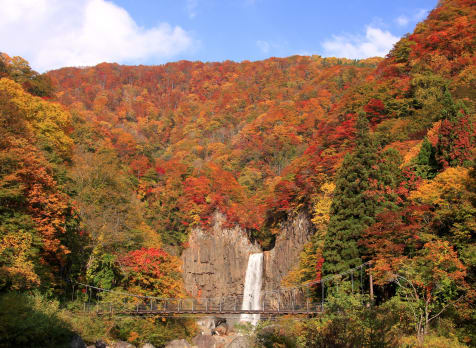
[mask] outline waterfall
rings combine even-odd
[[[256,253],[250,255],[246,272],[242,306],[242,310],[257,310],[261,308],[260,300],[260,296],[262,285],[263,263],[263,253]],[[255,327],[258,322],[260,317],[259,314],[241,314],[240,320],[251,322]]]

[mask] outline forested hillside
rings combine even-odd
[[[337,346],[362,331],[355,346],[366,346],[380,332],[392,347],[402,337],[434,340],[427,346],[476,345],[474,318],[476,250],[475,240],[476,184],[475,152],[476,55],[476,3],[472,0],[443,0],[416,29],[398,42],[387,57],[361,60],[296,56],[255,61],[211,63],[182,61],[158,66],[126,66],[104,63],[91,67],[64,68],[41,75],[31,70],[25,59],[0,55],[0,292],[38,290],[61,297],[75,278],[105,288],[159,296],[183,296],[178,255],[187,247],[188,233],[195,227],[209,228],[213,212],[220,211],[226,216],[228,226],[240,225],[264,250],[272,249],[281,222],[303,210],[311,218],[317,232],[302,254],[297,267],[285,279],[286,284],[304,284],[372,260],[372,274],[375,280],[375,322],[354,305],[366,300],[350,296],[343,287],[334,290],[336,310],[344,310],[349,317],[314,319],[291,328],[304,346]],[[155,331],[148,321],[116,323],[115,336],[135,342]],[[160,333],[153,337],[161,344],[178,332],[186,336],[193,331],[189,322],[159,323]],[[313,289],[317,300],[321,289]]]
[[[261,62],[225,63],[202,63],[182,62],[153,67],[134,67],[104,64],[91,68],[65,68],[48,74],[59,87],[58,100],[69,107],[73,115],[90,122],[127,167],[128,174],[134,178],[138,197],[147,204],[147,222],[155,231],[159,231],[164,241],[178,245],[186,241],[189,228],[198,225],[207,225],[211,215],[217,208],[226,214],[230,224],[238,223],[264,244],[269,244],[271,225],[266,222],[274,213],[285,212],[301,203],[309,203],[312,195],[319,191],[319,177],[332,174],[346,148],[350,146],[355,118],[351,113],[338,111],[338,103],[353,84],[370,76],[378,60],[358,61],[299,56],[283,59],[271,59]],[[315,163],[323,150],[328,153],[322,163]]]

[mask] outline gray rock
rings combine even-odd
[[[213,224],[210,230],[195,228],[191,231],[188,242],[189,247],[182,252],[184,287],[193,297],[210,298],[227,297],[242,294],[249,255],[261,251],[259,247],[249,241],[246,231],[237,226],[230,228],[225,227],[226,219],[224,215],[217,212],[213,216]],[[200,306],[206,306],[203,301]]]
[[[121,341],[117,342],[112,346],[115,348],[136,348],[135,346],[127,342]]]
[[[224,336],[222,335],[227,335],[229,330],[228,324],[225,322],[226,323],[221,323],[220,325],[216,327],[214,331],[219,335]]]
[[[190,348],[192,347],[186,340],[182,339],[180,340],[174,340],[166,344],[165,348]]]
[[[147,343],[143,345],[142,348],[155,348],[152,344],[148,343]]]
[[[228,348],[249,348],[251,347],[251,343],[248,337],[244,336],[237,336],[232,342],[225,347]]]
[[[96,341],[95,346],[95,348],[106,348],[107,346],[105,342],[100,340],[98,341]]]
[[[216,322],[216,317],[211,316],[209,317],[204,317],[197,320],[196,323],[198,327],[202,334],[207,335],[211,335],[213,329],[214,331]]]
[[[74,335],[70,343],[70,348],[87,348],[86,344],[84,342],[80,336],[78,335]]]
[[[226,217],[217,211],[213,216],[213,226],[208,230],[197,228],[192,229],[188,242],[189,247],[183,251],[182,255],[184,284],[186,291],[195,297],[206,298],[214,298],[239,296],[243,294],[246,270],[250,254],[260,252],[260,247],[250,242],[244,229],[237,226],[230,228],[225,227]],[[307,213],[299,213],[280,224],[280,230],[273,249],[264,252],[263,269],[263,280],[264,290],[273,290],[279,287],[282,279],[297,263],[302,249],[309,241],[314,232],[314,228]],[[272,307],[277,307],[277,299],[271,298],[267,299]],[[234,307],[234,301],[225,304],[229,309]],[[203,299],[198,305],[207,306]],[[242,303],[238,303],[238,308]]]
[[[213,336],[205,335],[198,335],[192,339],[193,346],[197,346],[197,348],[216,348],[216,341]]]
[[[264,252],[263,268],[263,283],[265,291],[273,290],[279,288],[283,278],[298,262],[300,253],[305,245],[310,241],[315,229],[307,213],[301,212],[285,221],[280,224],[280,232],[276,238],[275,244],[272,250]],[[277,308],[278,299],[281,294],[275,293],[266,298],[267,302],[273,308]],[[280,300],[285,302],[291,300],[281,297]]]

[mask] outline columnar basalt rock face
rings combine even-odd
[[[204,297],[224,297],[242,295],[244,290],[245,275],[250,254],[261,252],[260,247],[250,242],[245,231],[238,227],[224,228],[226,217],[219,213],[215,213],[213,227],[209,230],[195,228],[191,233],[189,239],[189,247],[182,253],[184,282],[185,288],[190,295]],[[280,233],[277,238],[274,249],[264,252],[264,261],[263,286],[264,290],[277,289],[283,278],[299,260],[299,255],[305,245],[310,239],[314,230],[311,222],[306,214],[300,213],[293,218],[283,222]]]
[[[300,254],[305,244],[309,242],[314,232],[314,228],[307,214],[302,212],[282,223],[280,234],[277,236],[274,248],[272,250],[264,252],[264,277],[263,282],[264,286],[264,290],[273,290],[279,288],[282,279],[299,261]]]
[[[189,239],[189,247],[182,253],[184,282],[185,288],[192,296],[209,297],[223,297],[239,295],[243,294],[244,281],[249,255],[253,253],[261,252],[260,248],[250,242],[244,230],[238,227],[228,228],[223,227],[226,219],[221,213],[215,213],[213,226],[209,231],[198,228],[192,229]]]

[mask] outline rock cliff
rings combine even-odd
[[[189,239],[189,246],[182,254],[184,283],[186,289],[192,296],[209,297],[223,297],[239,295],[243,293],[245,275],[248,262],[249,254],[261,252],[260,248],[250,242],[245,231],[239,227],[225,228],[224,224],[226,219],[223,214],[215,213],[213,225],[209,231],[198,228],[192,230]],[[276,289],[280,285],[281,280],[298,261],[299,255],[304,245],[309,241],[313,231],[313,226],[306,214],[300,213],[282,224],[281,231],[277,238],[273,249],[264,253],[264,272],[263,286],[264,290]]]
[[[182,252],[183,272],[185,289],[193,296],[208,297],[223,297],[239,295],[243,293],[244,281],[249,255],[253,253],[261,252],[260,248],[250,242],[244,230],[238,227],[224,228],[225,216],[219,213],[214,213],[213,227],[209,230],[198,228],[192,229],[189,239],[189,247]]]
[[[286,221],[281,224],[280,232],[276,239],[274,248],[269,251],[264,251],[264,275],[263,284],[264,290],[273,290],[279,288],[282,278],[296,265],[299,260],[299,256],[305,244],[309,242],[314,232],[314,228],[307,214],[301,212],[294,217]]]

